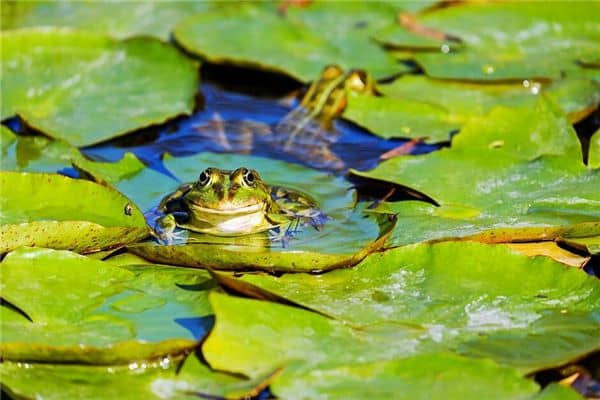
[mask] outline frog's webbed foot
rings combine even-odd
[[[177,225],[175,217],[173,214],[168,214],[164,216],[156,219],[154,227],[152,230],[152,235],[160,244],[167,245],[185,243],[187,239],[187,232],[184,230],[177,230]]]

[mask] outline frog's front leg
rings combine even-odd
[[[176,242],[185,242],[187,232],[183,230],[176,232],[177,226],[176,216],[173,214],[167,214],[163,216],[156,219],[155,222],[154,227],[152,231],[152,235],[157,239],[160,244],[169,245],[173,244]]]

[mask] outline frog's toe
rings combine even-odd
[[[158,235],[156,237],[159,243],[163,245],[170,245],[182,243],[185,243],[187,238],[185,237],[187,236],[185,231],[181,230],[182,231],[168,231],[162,232]]]

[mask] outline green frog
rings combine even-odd
[[[268,231],[274,231],[286,224],[290,226],[311,225],[319,230],[327,217],[318,209],[316,202],[306,195],[278,186],[269,186],[264,183],[257,171],[243,167],[230,171],[210,167],[201,172],[196,182],[184,184],[163,199],[159,206],[159,211],[165,215],[156,220],[154,235],[162,243],[171,244],[177,239],[181,239],[177,228],[218,236],[239,236]],[[276,233],[272,232],[272,237],[277,237]]]
[[[299,159],[306,161],[314,167],[341,170],[345,168],[343,161],[331,150],[331,145],[337,141],[339,133],[333,129],[333,121],[342,115],[347,104],[348,91],[376,94],[375,83],[368,74],[360,70],[345,71],[337,65],[326,66],[317,80],[312,82],[298,106],[292,110],[277,123],[273,130],[267,125],[256,122],[246,121],[225,127],[224,121],[217,119],[206,125],[196,127],[197,133],[214,142],[222,151],[246,153],[251,152],[252,148],[263,144],[273,148],[277,151],[284,151]]]

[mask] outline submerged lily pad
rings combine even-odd
[[[139,209],[122,194],[111,188],[83,180],[69,178],[61,175],[37,173],[25,173],[2,171],[0,175],[0,187],[5,188],[0,197],[0,207],[2,211],[0,222],[0,235],[3,239],[0,248],[0,253],[5,253],[20,246],[34,246],[69,249],[82,253],[86,253],[123,246],[147,236],[148,232],[143,215]]]
[[[98,364],[115,364],[179,354],[192,348],[212,324],[210,307],[206,300],[206,292],[201,286],[212,279],[204,271],[143,265],[123,268],[65,251],[33,248],[21,248],[7,255],[2,263],[2,298],[22,311],[29,319],[13,310],[3,309],[1,348],[4,360],[56,362],[74,362]]]
[[[417,21],[428,28],[444,32],[460,38],[465,46],[456,52],[422,52],[415,55],[415,59],[425,70],[428,76],[442,78],[485,80],[525,79],[536,78],[559,78],[565,70],[576,76],[582,69],[576,62],[595,57],[600,51],[600,24],[594,16],[600,14],[600,6],[594,2],[582,2],[574,5],[567,2],[552,2],[543,6],[530,2],[477,3],[472,2],[445,8],[440,8],[417,16]],[[411,46],[414,42],[413,34],[398,26],[394,36],[388,30],[384,40],[398,46]]]
[[[398,63],[369,37],[376,30],[393,23],[398,6],[379,2],[362,3],[358,2],[343,3],[327,2],[317,2],[301,9],[289,8],[284,16],[279,14],[273,4],[262,4],[240,5],[234,8],[202,13],[191,17],[181,22],[174,31],[175,38],[186,50],[199,55],[214,63],[225,63],[262,68],[288,74],[304,82],[316,79],[325,65],[337,63],[344,68],[359,68],[367,70],[378,78],[389,76],[407,69]]]
[[[205,10],[210,4],[206,2],[180,1],[159,2],[155,1],[133,2],[113,2],[109,4],[102,2],[85,2],[74,0],[57,0],[53,1],[17,2],[6,2],[1,9],[2,21],[2,29],[11,29],[40,26],[54,26],[80,28],[106,33],[114,37],[123,37],[135,35],[153,35],[168,41],[170,32],[177,22],[193,13]]]
[[[3,383],[3,389],[16,397],[53,399],[76,398],[115,399],[170,399],[196,399],[204,397],[248,398],[259,392],[262,387],[268,385],[270,376],[250,380],[212,371],[200,362],[193,353],[185,361],[182,368],[178,369],[179,359],[164,358],[160,361],[133,363],[128,366],[89,366],[3,362],[0,366],[0,373]]]
[[[0,32],[3,49],[1,64],[3,79],[3,97],[1,119],[18,115],[30,126],[54,138],[62,139],[76,146],[84,146],[100,142],[136,129],[163,122],[169,118],[192,111],[198,83],[197,64],[188,59],[171,46],[158,40],[147,38],[138,38],[122,41],[117,41],[101,34],[63,29],[42,28]]]
[[[319,209],[330,218],[319,231],[310,226],[305,227],[293,237],[271,242],[267,234],[249,235],[226,239],[203,234],[189,233],[188,244],[160,245],[154,242],[137,243],[128,248],[131,252],[156,262],[201,267],[242,270],[256,268],[271,271],[304,271],[319,272],[355,264],[369,253],[381,247],[387,235],[393,227],[395,220],[386,216],[364,213],[365,204],[355,205],[354,194],[350,191],[349,183],[343,179],[285,162],[250,156],[204,153],[195,156],[174,158],[168,157],[164,160],[165,167],[183,182],[194,182],[204,168],[211,167],[230,170],[243,166],[256,169],[267,184],[282,186],[305,193],[316,200]],[[163,183],[157,182],[153,185],[142,187],[130,184],[128,188],[118,187],[126,193],[131,191],[146,192]],[[165,177],[171,186],[165,193],[155,193],[155,205],[159,204],[160,199],[176,189],[179,183]],[[150,218],[155,218],[157,214],[147,213]],[[153,225],[154,221],[150,219],[149,224]]]
[[[475,242],[450,242],[431,245],[423,244],[403,247],[370,256],[353,269],[333,271],[323,275],[288,274],[278,277],[261,274],[247,274],[238,279],[301,306],[330,316],[348,325],[367,330],[386,325],[391,337],[396,328],[403,334],[406,325],[422,326],[423,331],[413,344],[412,351],[421,352],[436,348],[455,350],[459,348],[469,354],[484,355],[527,372],[560,365],[599,346],[600,283],[594,278],[545,257],[532,258],[513,252],[505,246],[480,244]],[[221,316],[216,307],[217,333],[219,322],[231,316]],[[522,356],[524,346],[528,348],[526,356]],[[262,338],[269,343],[275,339]],[[287,326],[291,321],[279,322]],[[377,340],[374,333],[369,340]]]

